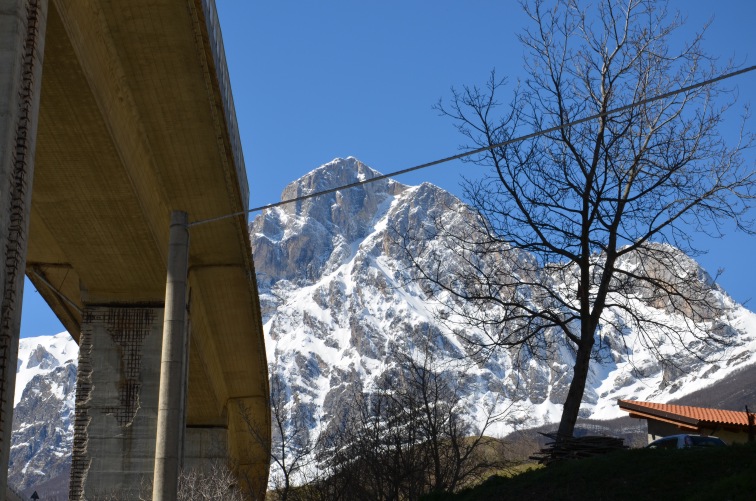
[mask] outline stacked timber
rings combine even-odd
[[[556,433],[540,433],[544,436],[551,440],[537,453],[529,457],[541,464],[547,465],[553,462],[568,459],[581,459],[594,456],[606,454],[621,449],[627,449],[628,447],[624,445],[624,439],[620,438],[604,436],[561,437]]]

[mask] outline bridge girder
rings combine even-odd
[[[82,311],[91,306],[161,305],[164,299],[170,211],[183,209],[193,221],[246,210],[248,196],[243,164],[213,2],[208,0],[130,0],[126,2],[103,2],[92,0],[49,0],[26,273],[70,333],[78,340],[82,325]],[[253,402],[254,418],[269,441],[268,385],[261,317],[246,220],[243,216],[191,228],[189,270],[191,336],[187,427],[226,427],[229,431],[229,447],[241,469],[267,469],[266,447],[243,440],[244,417],[230,408],[240,401]]]

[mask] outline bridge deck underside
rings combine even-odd
[[[46,38],[27,268],[27,274],[75,339],[79,335],[84,305],[159,305],[164,302],[169,218],[171,210],[185,210],[194,221],[243,210],[241,187],[237,177],[208,38],[201,1],[74,2],[51,0]],[[267,373],[259,307],[245,216],[194,227],[190,231],[190,303],[191,335],[187,426],[239,426],[229,422],[225,404],[231,399],[259,399],[259,422],[267,423]]]

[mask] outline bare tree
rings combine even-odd
[[[226,463],[219,461],[214,461],[201,468],[182,469],[179,477],[177,497],[177,501],[213,501],[218,500],[241,501],[245,499],[236,476]],[[143,476],[139,485],[130,486],[129,488],[106,491],[89,498],[95,501],[118,501],[131,500],[148,501],[152,499],[152,478],[148,476]]]
[[[235,474],[227,464],[219,461],[214,461],[207,468],[203,469],[196,468],[182,471],[179,481],[178,492],[178,501],[212,501],[216,500],[241,501],[245,499]]]
[[[284,380],[282,374],[274,364],[269,369],[270,376],[272,436],[270,454],[271,467],[270,478],[271,495],[282,501],[289,501],[297,497],[292,495],[297,486],[316,481],[317,471],[312,468],[315,458],[315,452],[318,442],[318,434],[306,420],[305,410],[299,407],[296,397],[290,393],[289,387]],[[251,412],[247,409],[239,409],[245,420],[249,433],[262,444],[266,443],[266,437],[261,431],[259,424],[253,420]]]
[[[418,429],[412,426],[417,410],[402,407],[381,391],[369,393],[355,393],[339,428],[333,429],[323,443],[325,447],[321,456],[328,471],[328,489],[344,493],[344,499],[366,499],[383,501],[418,498],[421,492],[418,488],[419,467]]]
[[[591,359],[598,354],[596,339],[616,336],[632,324],[643,340],[667,365],[676,363],[672,353],[683,349],[696,356],[705,356],[708,346],[730,342],[728,332],[716,324],[726,305],[710,277],[702,276],[680,251],[695,253],[692,236],[696,232],[719,236],[730,223],[750,233],[748,213],[752,203],[754,171],[743,162],[742,151],[753,143],[745,134],[724,140],[718,131],[732,94],[712,84],[647,102],[643,100],[716,76],[720,70],[701,48],[702,33],[686,43],[676,42],[681,19],[668,13],[663,2],[648,0],[600,0],[590,3],[579,0],[531,0],[522,4],[533,25],[518,38],[525,49],[526,79],[513,90],[511,102],[503,106],[498,97],[507,84],[493,74],[485,86],[453,90],[451,101],[437,106],[470,142],[464,148],[488,148],[471,160],[492,168],[484,179],[465,182],[466,195],[478,218],[466,225],[449,225],[449,213],[406,234],[405,245],[421,281],[445,304],[449,318],[477,327],[470,341],[486,348],[511,348],[546,357],[559,342],[574,351],[575,365],[559,428],[560,435],[572,435],[585,388]],[[507,143],[510,139],[538,131],[551,131],[522,141]],[[654,306],[665,314],[651,317],[641,305]],[[642,104],[611,112],[632,103]],[[600,321],[606,326],[597,336]]]
[[[498,456],[488,458],[480,452],[496,442],[485,435],[492,424],[501,419],[502,415],[494,413],[494,407],[489,408],[482,422],[474,424],[471,418],[466,417],[460,397],[464,386],[469,383],[468,376],[453,365],[446,367],[437,358],[428,343],[421,354],[415,355],[396,353],[394,357],[400,370],[400,383],[392,385],[391,398],[399,403],[401,407],[417,409],[419,413],[413,425],[419,430],[425,473],[425,485],[428,492],[455,492],[461,487],[481,479],[483,475],[496,468],[501,468],[505,466]]]
[[[487,473],[506,467],[501,457],[501,442],[484,435],[488,429],[498,418],[491,409],[481,423],[474,424],[465,414],[460,396],[467,377],[456,368],[443,366],[427,346],[423,353],[412,356],[395,352],[391,358],[394,363],[377,382],[375,388],[356,393],[339,426],[323,442],[322,456],[329,475],[329,492],[336,492],[348,499],[412,500],[433,492],[454,492],[480,479]]]

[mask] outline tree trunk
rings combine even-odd
[[[592,335],[588,340],[580,343],[576,355],[576,359],[573,371],[573,376],[565,403],[558,431],[559,437],[573,437],[574,430],[583,396],[590,365],[590,359],[593,343]]]

